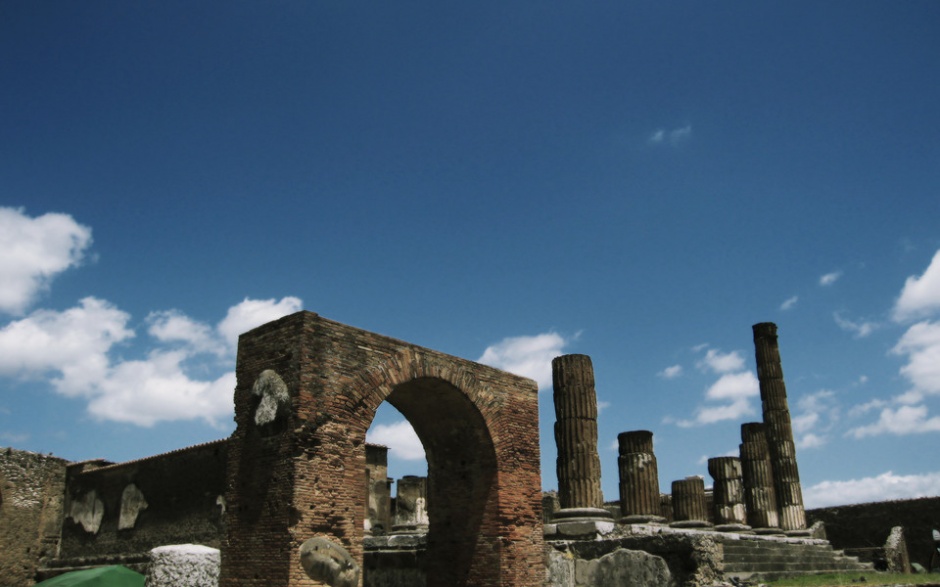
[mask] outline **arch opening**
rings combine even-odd
[[[485,419],[467,395],[447,381],[430,377],[420,377],[395,386],[384,401],[400,412],[411,425],[425,449],[427,465],[427,548],[423,559],[428,585],[451,585],[486,584],[498,576],[499,568],[496,474],[496,452]]]

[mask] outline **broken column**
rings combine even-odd
[[[713,496],[714,518],[716,530],[738,532],[750,530],[750,526],[746,525],[747,518],[744,500],[744,492],[742,468],[740,459],[736,457],[717,457],[708,459],[708,470],[713,479]]]
[[[779,518],[770,455],[763,423],[746,423],[741,426],[742,443],[740,447],[740,455],[744,488],[744,497],[747,514],[747,523],[758,533],[779,533]]]
[[[618,435],[619,456],[618,457],[621,522],[626,524],[660,522],[666,520],[661,514],[660,496],[657,461],[653,449],[653,432],[644,430],[624,432]]]
[[[388,447],[372,444],[366,444],[366,470],[367,500],[364,521],[366,534],[376,536],[387,534],[391,529],[391,522],[390,501],[391,497],[388,475],[387,459]]]
[[[704,482],[703,478],[698,476],[691,476],[682,480],[672,481],[672,493],[673,521],[670,525],[679,528],[686,528],[707,527],[711,525],[708,521]]]
[[[395,522],[393,526],[393,533],[427,533],[429,522],[427,512],[427,478],[410,475],[407,475],[398,480],[395,513]]]
[[[555,437],[558,454],[556,464],[559,488],[558,494],[561,508],[556,514],[556,518],[574,518],[588,520],[608,520],[613,516],[603,508],[600,461],[598,453],[597,407],[593,367],[589,356],[578,354],[558,356],[552,362],[554,392],[553,396],[556,415]]]
[[[806,529],[806,520],[795,452],[795,448],[777,338],[777,326],[772,323],[761,323],[753,325],[757,369],[767,440],[772,466],[781,529],[790,532],[798,532]]]

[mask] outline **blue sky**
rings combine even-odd
[[[477,2],[458,5],[410,2],[57,2],[11,0],[0,9],[0,444],[77,459],[127,460],[229,435],[235,349],[238,332],[301,308],[352,325],[525,374],[540,381],[543,484],[555,488],[549,359],[559,353],[588,353],[596,369],[604,495],[617,497],[615,435],[625,430],[652,429],[663,486],[688,475],[707,475],[704,458],[736,452],[741,423],[760,419],[750,325],[777,322],[806,500],[812,506],[940,493],[940,249],[940,36],[940,4],[933,2]],[[381,411],[371,437],[392,445],[397,475],[422,467],[395,412]]]

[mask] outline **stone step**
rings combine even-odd
[[[764,579],[787,576],[831,572],[848,572],[872,570],[872,564],[862,563],[855,557],[845,556],[841,551],[833,550],[830,544],[810,544],[768,540],[738,540],[723,542],[725,575],[744,579],[758,577]]]

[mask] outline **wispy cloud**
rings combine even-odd
[[[857,338],[864,338],[868,336],[878,328],[878,323],[864,320],[858,321],[854,321],[843,317],[839,312],[835,312],[833,316],[835,323],[843,330],[852,333]]]
[[[940,494],[940,472],[929,473],[917,475],[896,475],[891,470],[877,476],[843,481],[825,481],[803,489],[804,501],[808,508],[817,508],[860,503],[877,502],[933,496]]]
[[[667,379],[673,379],[677,378],[681,376],[683,372],[683,368],[680,364],[676,364],[665,368],[657,374],[660,377]]]
[[[700,369],[707,370],[717,373],[726,373],[743,369],[745,365],[745,361],[742,355],[737,351],[732,351],[727,353],[723,353],[716,349],[708,349],[704,358],[697,363]]]
[[[900,435],[940,432],[940,416],[931,416],[925,399],[940,395],[940,323],[931,319],[940,309],[940,251],[938,251],[921,277],[913,276],[907,279],[893,308],[893,318],[898,321],[905,321],[916,317],[922,320],[909,326],[896,344],[891,350],[891,354],[903,357],[907,360],[898,372],[910,385],[906,391],[887,400],[875,400],[852,410],[852,414],[857,416],[876,409],[880,410],[877,421],[850,429],[848,434],[856,438],[887,434]]]
[[[653,131],[649,137],[648,142],[653,145],[677,145],[690,139],[692,131],[691,124],[686,126],[669,130],[670,129],[660,128]]]
[[[843,271],[834,271],[821,276],[819,280],[819,285],[824,287],[833,285],[836,281],[840,279],[843,274]]]
[[[541,390],[550,390],[552,385],[552,372],[551,363],[552,359],[563,354],[563,350],[569,341],[557,333],[550,332],[531,336],[509,337],[486,348],[483,354],[477,361],[484,364],[535,380]]]
[[[68,269],[79,265],[92,241],[92,232],[90,228],[79,224],[70,216],[65,214],[47,214],[34,218],[27,216],[22,209],[0,207],[0,249],[3,253],[0,257],[0,312],[18,315],[25,311],[48,286],[56,275]]]
[[[697,345],[694,350],[698,352],[705,351],[705,355],[695,364],[701,371],[719,375],[718,379],[707,388],[704,399],[706,403],[695,410],[693,418],[675,420],[668,418],[663,422],[674,423],[680,427],[688,427],[706,425],[727,420],[738,420],[756,413],[751,399],[759,395],[759,384],[753,373],[745,370],[745,360],[739,351],[724,352],[704,345]]]
[[[799,299],[798,296],[792,296],[783,302],[780,307],[780,311],[785,311],[789,310],[795,306]]]
[[[878,421],[872,424],[856,427],[849,431],[849,435],[857,439],[885,434],[891,434],[899,436],[932,432],[940,432],[940,416],[928,417],[928,411],[925,405],[903,405],[897,408],[886,407],[881,411]]]
[[[797,447],[806,449],[817,448],[828,443],[830,434],[840,419],[840,409],[834,392],[829,390],[822,390],[800,397],[796,403],[792,420],[792,427]]]

